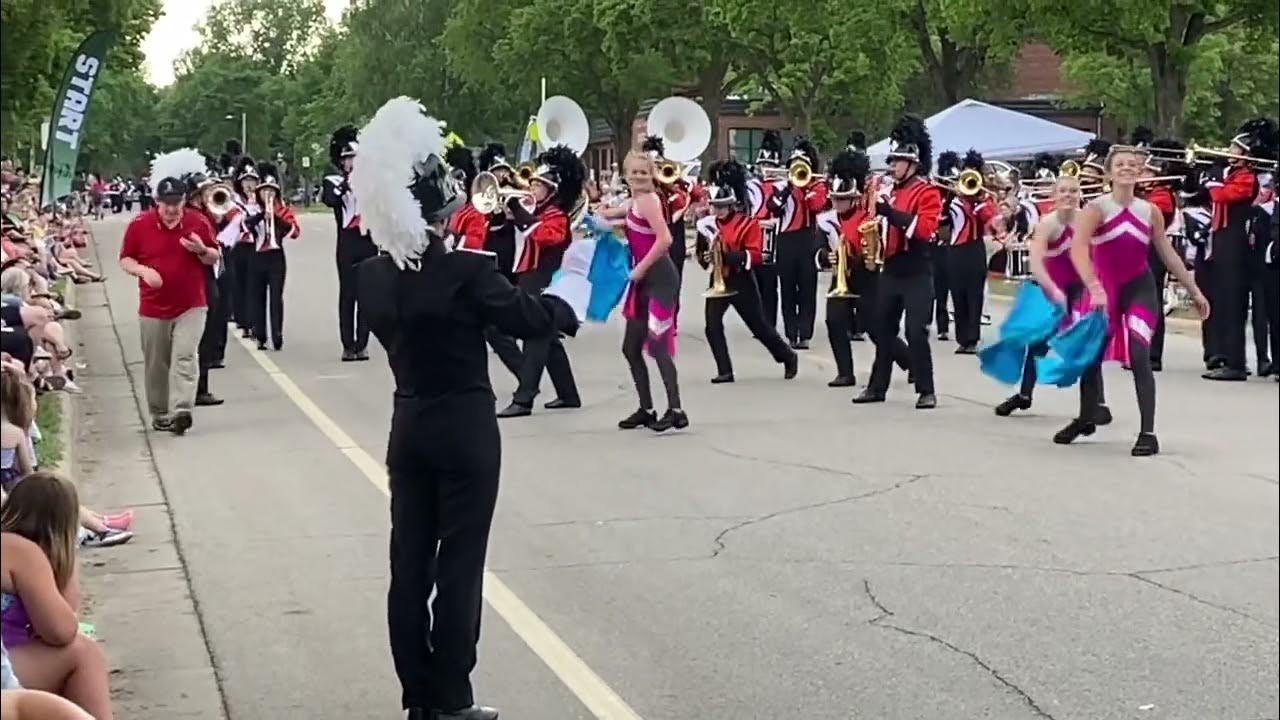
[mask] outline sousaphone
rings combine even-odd
[[[682,163],[688,163],[700,157],[707,147],[711,138],[711,123],[706,113],[698,103],[686,97],[673,96],[660,101],[651,110],[646,121],[648,133],[662,137],[666,159]]]
[[[565,145],[581,156],[588,144],[590,129],[586,114],[576,102],[566,96],[555,96],[545,99],[536,116],[536,124],[538,132],[538,143],[541,149],[545,150],[558,145]]]

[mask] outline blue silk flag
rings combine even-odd
[[[1055,333],[1064,315],[1064,310],[1049,299],[1037,283],[1025,282],[1020,288],[1009,314],[1001,325],[999,339],[981,348],[978,353],[981,370],[989,376],[1004,384],[1015,384],[1020,381],[1027,352],[1031,347],[1044,341]]]
[[[1083,374],[1098,360],[1107,336],[1108,322],[1103,312],[1094,310],[1049,340],[1049,353],[1036,360],[1037,381],[1059,387],[1069,387],[1079,381]]]
[[[588,277],[592,287],[586,313],[587,321],[604,322],[621,301],[626,290],[631,269],[629,248],[618,238],[611,226],[604,220],[588,214],[583,220],[583,226],[595,239],[595,250]]]

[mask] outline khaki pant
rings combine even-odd
[[[171,320],[139,317],[144,365],[144,380],[147,404],[153,420],[169,416],[171,411],[191,411],[194,405],[198,376],[198,345],[204,329],[207,307],[194,308]]]

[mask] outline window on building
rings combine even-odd
[[[761,129],[729,129],[729,147],[731,157],[746,165],[750,165],[754,163],[763,139],[765,130]]]

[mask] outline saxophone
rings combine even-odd
[[[880,178],[875,176],[867,177],[866,186],[864,190],[864,207],[872,219],[863,222],[857,228],[861,242],[861,258],[865,268],[872,272],[878,272],[883,268],[884,260],[884,251],[880,220],[875,214],[876,203],[879,193]]]

